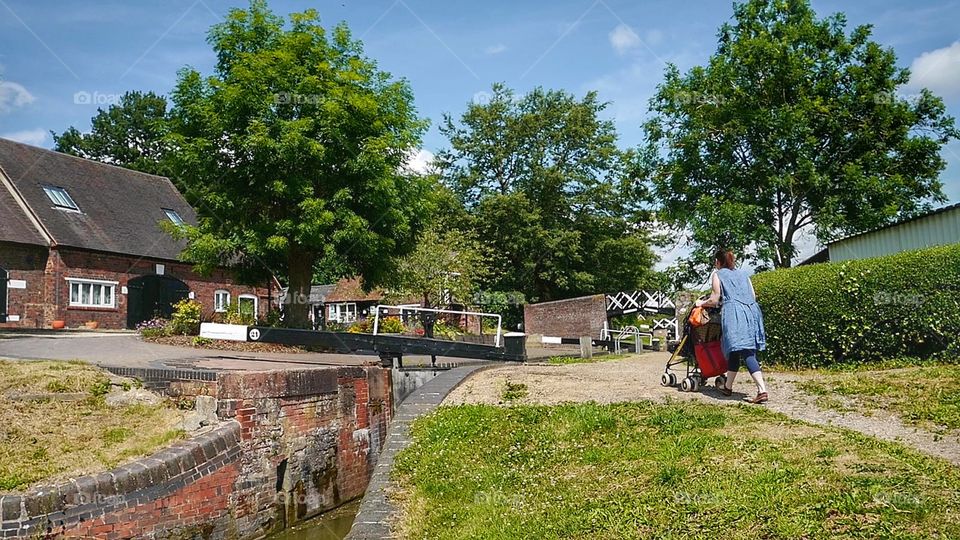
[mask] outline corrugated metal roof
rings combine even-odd
[[[828,244],[831,261],[840,261],[880,256],[916,249],[956,243],[960,242],[960,203],[935,210],[927,214],[899,222],[885,227],[832,242]]]

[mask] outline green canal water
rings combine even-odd
[[[340,540],[346,537],[350,530],[355,517],[360,508],[360,500],[357,500],[314,518],[298,526],[267,537],[267,540]]]

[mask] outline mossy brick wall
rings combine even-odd
[[[212,431],[174,445],[153,455],[107,472],[46,486],[36,486],[24,494],[0,494],[0,538],[163,538],[248,539],[297,523],[363,495],[383,443],[392,410],[390,371],[376,366],[323,368],[307,370],[219,374],[215,391],[221,423]],[[209,384],[177,386],[180,399],[192,389],[205,396],[213,393]]]

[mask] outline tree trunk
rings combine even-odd
[[[290,328],[310,328],[309,309],[310,311],[309,298],[312,284],[313,270],[316,256],[298,247],[291,247],[288,251],[288,263],[289,273],[288,292],[284,306],[285,316],[285,325]]]

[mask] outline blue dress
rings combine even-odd
[[[760,351],[765,350],[766,342],[762,313],[758,304],[754,298],[748,274],[741,270],[732,270],[724,268],[715,271],[721,284],[721,298],[722,302],[721,319],[722,336],[721,344],[724,355],[729,358],[731,352],[743,350],[753,350]]]

